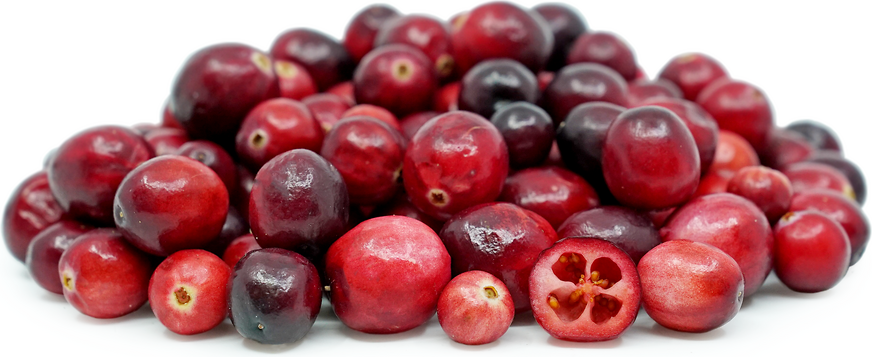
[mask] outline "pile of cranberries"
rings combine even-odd
[[[278,34],[268,51],[232,42],[199,49],[180,67],[159,124],[97,126],[73,135],[47,156],[43,170],[30,176],[12,193],[2,217],[3,239],[12,256],[25,264],[33,280],[86,315],[107,320],[128,314],[148,303],[160,323],[175,334],[190,335],[210,331],[229,317],[240,336],[265,344],[289,344],[305,337],[319,314],[324,296],[343,325],[363,333],[388,334],[411,330],[436,316],[450,339],[467,345],[497,341],[510,327],[515,314],[528,313],[554,338],[571,341],[613,340],[633,324],[641,308],[662,327],[685,332],[706,332],[727,324],[772,271],[785,286],[797,292],[815,293],[831,289],[862,256],[870,237],[870,223],[861,208],[867,193],[859,167],[843,157],[837,135],[820,122],[806,121],[775,127],[772,107],[760,87],[732,78],[720,62],[700,52],[677,55],[652,80],[640,69],[631,46],[614,33],[590,30],[574,8],[548,3],[528,9],[509,3],[492,1],[444,21],[427,15],[404,15],[387,5],[369,5],[352,19],[341,42],[313,29],[297,28]]]

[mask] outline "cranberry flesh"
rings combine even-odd
[[[554,38],[554,43],[552,52],[545,68],[550,71],[556,71],[565,66],[566,62],[566,57],[574,41],[581,35],[587,31],[587,26],[584,20],[578,12],[572,7],[563,4],[553,3],[546,3],[533,7],[533,11],[537,12],[545,21]]]
[[[239,260],[240,260],[248,253],[252,251],[262,249],[252,234],[246,234],[238,237],[231,242],[223,253],[222,260],[230,267],[235,267]]]
[[[510,166],[517,169],[528,167],[538,166],[546,160],[550,152],[554,139],[554,130],[553,123],[547,112],[535,105],[527,102],[517,102],[501,106],[489,119],[502,135],[506,142],[509,154]]]
[[[509,328],[514,317],[515,310],[513,301],[505,284],[493,275],[482,271],[468,271],[455,277],[446,285],[439,298],[437,305],[437,314],[440,325],[447,335],[455,342],[470,345],[479,345],[493,342],[500,338]]]
[[[602,147],[609,127],[626,108],[609,103],[601,102],[592,102],[579,105],[572,110],[558,128],[556,134],[556,142],[559,148],[560,155],[567,168],[584,177],[595,188],[603,199],[603,193],[611,197],[602,172]]]
[[[842,173],[828,165],[811,162],[799,162],[801,163],[792,164],[781,170],[791,182],[795,193],[800,193],[808,190],[817,189],[828,189],[844,195],[852,200],[856,197],[849,181]]]
[[[543,108],[547,110],[556,124],[561,123],[574,108],[580,104],[597,101],[602,101],[625,107],[627,103],[627,85],[625,80],[616,72],[610,68],[596,63],[579,63],[577,64],[569,65],[557,72],[553,80],[545,90],[542,97]]]
[[[669,80],[678,86],[684,94],[685,98],[694,102],[702,90],[711,83],[720,78],[727,77],[727,73],[721,64],[714,59],[702,53],[689,53],[675,57],[668,62],[658,75],[658,78]]]
[[[862,257],[870,238],[870,222],[864,213],[854,201],[830,190],[818,189],[801,192],[794,195],[789,207],[790,211],[814,210],[822,213],[841,225],[848,237],[851,247],[851,256],[850,265],[854,265]]]
[[[861,205],[865,202],[866,196],[866,185],[864,176],[857,165],[841,156],[838,152],[830,151],[818,151],[809,158],[809,162],[815,162],[825,164],[837,169],[847,177],[854,191],[856,197],[856,201]]]
[[[47,172],[41,171],[27,178],[15,188],[5,206],[2,220],[4,242],[9,251],[17,260],[24,262],[28,246],[37,234],[47,227],[60,220],[64,211],[53,195],[50,187]]]
[[[227,189],[229,194],[233,196],[237,188],[239,179],[236,167],[232,157],[222,148],[218,145],[212,142],[204,140],[189,141],[180,147],[174,154],[188,157],[202,163],[214,171],[219,177]]]
[[[247,115],[236,135],[236,150],[240,158],[251,170],[256,171],[267,162],[276,156],[287,151],[300,148],[318,152],[324,139],[324,133],[318,121],[314,119],[307,108],[303,103],[288,98],[275,98],[261,103]]]
[[[774,225],[790,208],[792,198],[794,194],[790,180],[781,172],[762,166],[752,166],[741,169],[728,183],[726,192],[732,193],[748,199],[763,211],[770,223]]]
[[[637,72],[637,66],[635,56],[629,45],[615,34],[607,32],[587,32],[577,38],[570,49],[566,59],[567,64],[581,63],[586,62],[602,64],[615,70],[627,81],[635,79]]]
[[[541,216],[551,224],[552,228],[557,229],[573,213],[590,209],[599,205],[599,199],[594,189],[581,177],[565,169],[557,167],[538,167],[521,170],[512,174],[506,179],[504,188],[499,198],[500,201],[509,202],[531,211]]]
[[[232,270],[217,256],[204,250],[192,249],[174,253],[161,262],[155,270],[149,282],[148,293],[151,308],[158,320],[172,332],[183,335],[191,335],[206,332],[218,326],[227,316],[227,284]]]
[[[306,105],[312,115],[320,124],[324,132],[329,132],[335,124],[350,107],[347,101],[337,95],[329,93],[320,93],[304,98],[301,102]]]
[[[390,44],[405,44],[419,49],[430,59],[439,78],[445,78],[451,76],[455,69],[455,63],[450,35],[447,25],[442,21],[426,15],[406,15],[392,18],[386,21],[379,30],[374,42],[374,48]]]
[[[436,311],[438,297],[451,277],[451,258],[437,234],[424,224],[411,218],[400,216],[369,218],[338,239],[327,252],[325,272],[330,283],[331,302],[338,318],[350,328],[367,333],[385,334],[403,332],[421,325],[431,318]]]
[[[344,47],[334,39],[316,30],[301,28],[289,30],[279,35],[272,44],[270,51],[270,55],[277,60],[291,61],[300,64],[307,70],[314,80],[319,90],[323,91],[338,83],[348,79],[353,69],[353,61]]]
[[[47,227],[34,237],[28,246],[25,263],[30,275],[38,285],[51,292],[58,294],[63,294],[63,286],[58,276],[58,264],[61,256],[73,242],[77,238],[93,228],[71,220],[61,220]]]
[[[459,109],[473,112],[487,118],[491,117],[495,111],[510,103],[520,101],[533,103],[538,99],[538,82],[536,76],[528,69],[518,62],[510,59],[493,59],[480,62],[473,67],[463,76],[458,102]]]
[[[627,106],[632,107],[647,105],[646,101],[652,100],[669,99],[684,99],[683,95],[678,87],[673,83],[667,80],[659,79],[654,81],[646,80],[635,80],[628,83]]]
[[[577,212],[569,217],[559,227],[557,235],[561,239],[571,237],[597,238],[608,241],[627,253],[634,262],[638,263],[643,256],[654,247],[661,243],[661,239],[657,229],[649,218],[632,209],[619,206],[603,206]]]
[[[775,235],[774,270],[779,279],[791,290],[808,293],[824,291],[833,287],[842,279],[848,270],[851,252],[847,235],[840,225],[822,213],[811,211],[802,211],[787,213],[775,226]]]
[[[727,78],[723,78],[706,87],[699,95],[696,100],[717,122],[720,129],[728,130],[738,134],[747,140],[756,150],[762,150],[766,142],[767,134],[773,126],[773,114],[771,105],[763,92],[758,88],[748,83]]]
[[[706,172],[714,159],[718,142],[718,136],[719,130],[717,122],[704,110],[696,103],[682,99],[659,99],[646,102],[645,105],[659,106],[668,109],[674,113],[686,124],[692,135],[696,144],[699,153],[701,172]]]
[[[638,268],[642,289],[642,305],[650,317],[660,325],[677,331],[702,333],[710,331],[727,323],[738,313],[743,301],[744,281],[741,269],[734,259],[719,249],[708,244],[690,241],[681,240],[664,243],[652,249],[639,263]]]
[[[624,252],[610,243],[599,239],[587,238],[568,238],[543,251],[531,272],[530,299],[535,319],[551,336],[563,340],[585,342],[603,341],[615,339],[635,321],[641,302],[642,294],[639,277],[633,260]]]
[[[368,6],[357,13],[351,20],[346,28],[342,43],[354,62],[357,63],[369,52],[374,48],[374,44],[377,34],[384,23],[389,20],[400,16],[399,12],[391,6],[383,4],[374,4]]]
[[[299,100],[310,95],[317,93],[318,89],[313,79],[306,69],[299,64],[289,61],[278,60],[274,62],[274,70],[277,77],[281,97],[295,100]]]
[[[761,164],[760,160],[756,152],[749,142],[737,134],[724,130],[720,130],[718,136],[718,140],[714,158],[712,163],[709,167],[708,172],[713,172],[724,171],[730,173],[730,176],[742,168],[750,166],[757,166]]]
[[[821,150],[829,150],[841,152],[841,144],[839,138],[832,129],[817,121],[806,120],[792,123],[787,126],[786,130],[794,132],[802,136],[814,149]]]
[[[354,73],[354,94],[358,103],[376,105],[389,110],[397,116],[401,116],[428,109],[433,95],[438,87],[437,75],[430,60],[418,49],[406,45],[396,44],[379,47],[365,56]]]

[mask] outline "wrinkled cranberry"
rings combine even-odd
[[[581,35],[587,31],[587,26],[584,20],[577,10],[570,6],[556,3],[548,3],[535,6],[532,10],[538,13],[545,21],[554,38],[554,43],[552,52],[545,68],[550,71],[556,71],[565,66],[566,62],[566,57],[574,41]]]
[[[625,252],[637,263],[650,250],[661,243],[660,235],[650,219],[636,211],[625,207],[617,206],[603,206],[577,212],[569,217],[559,227],[557,234],[560,239],[571,237],[599,238],[610,242]]]
[[[594,63],[577,63],[579,64],[568,65],[555,74],[555,77],[543,93],[542,98],[543,108],[549,112],[556,125],[562,122],[573,109],[580,104],[597,101],[609,102],[621,106],[625,106],[627,102],[627,85],[625,80],[615,71],[605,66]]]
[[[301,28],[289,30],[279,35],[272,44],[270,51],[271,56],[277,60],[293,61],[303,66],[310,74],[321,91],[325,90],[338,83],[350,78],[354,63],[345,48],[333,38],[316,30]]]
[[[2,224],[4,242],[10,253],[19,261],[24,262],[28,246],[35,236],[44,229],[60,220],[64,211],[53,195],[49,185],[47,172],[41,171],[32,175],[19,184],[10,196],[4,209]]]
[[[521,170],[512,174],[506,179],[504,188],[498,200],[512,203],[538,214],[548,221],[555,230],[573,213],[590,209],[599,205],[599,199],[594,189],[581,177],[565,169],[557,167],[538,167]]]
[[[533,104],[526,102],[516,102],[500,107],[489,119],[505,139],[509,153],[510,166],[517,169],[536,166],[544,162],[550,152],[554,139],[554,130],[551,118],[544,110]]]
[[[766,143],[766,137],[773,126],[773,114],[771,106],[763,91],[748,83],[727,78],[722,78],[706,87],[699,95],[696,100],[717,122],[720,129],[732,131],[743,137],[758,151],[762,150]]]
[[[389,5],[383,4],[372,4],[356,13],[346,28],[342,43],[350,56],[355,63],[359,62],[365,55],[373,49],[374,45],[375,39],[380,29],[385,22],[400,15],[397,10]]]
[[[378,47],[390,44],[405,44],[419,49],[430,59],[439,78],[446,78],[452,75],[455,69],[455,63],[451,39],[447,25],[440,20],[426,15],[416,15],[398,16],[385,21],[375,38],[374,47]]]
[[[464,75],[461,84],[458,100],[458,109],[473,112],[487,118],[491,117],[495,111],[510,103],[520,101],[534,103],[538,97],[538,83],[535,75],[520,63],[510,59],[493,59],[479,62]]]
[[[432,98],[438,86],[438,79],[432,63],[421,51],[407,45],[396,44],[378,47],[364,57],[354,74],[354,82],[355,98],[358,103],[376,105],[389,110],[397,116],[401,116],[428,109]]]
[[[324,132],[316,119],[312,117],[305,104],[292,99],[282,98],[275,98],[261,103],[248,114],[236,136],[236,150],[242,162],[253,171],[257,170],[264,164],[276,156],[287,151],[301,148],[317,152],[321,148],[324,137]]]
[[[666,64],[659,74],[658,78],[669,80],[677,85],[684,94],[685,98],[694,102],[702,90],[711,83],[720,78],[727,77],[727,73],[721,64],[714,59],[702,53],[688,53],[673,58]]]
[[[637,66],[635,56],[629,45],[615,34],[607,32],[586,32],[575,40],[567,55],[566,60],[567,64],[581,63],[585,62],[598,63],[613,69],[621,75],[625,80],[630,81],[636,78],[637,70]]]

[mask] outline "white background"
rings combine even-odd
[[[312,27],[340,38],[347,22],[366,2],[285,0],[270,2],[179,1],[119,2],[2,2],[0,12],[0,118],[4,126],[0,131],[0,197],[8,197],[16,185],[41,167],[44,155],[74,133],[94,125],[157,122],[176,72],[188,55],[207,45],[223,42],[244,42],[266,50],[279,33],[292,27]],[[676,333],[658,326],[644,312],[626,333],[612,342],[585,344],[562,342],[549,337],[528,314],[519,316],[507,334],[494,344],[469,348],[449,341],[434,318],[428,324],[405,333],[384,336],[366,335],[343,327],[327,304],[308,337],[293,345],[270,347],[243,340],[228,322],[201,336],[178,337],[159,324],[147,306],[132,315],[114,320],[96,320],[80,314],[60,297],[44,291],[30,280],[24,267],[5,252],[0,255],[0,356],[12,352],[103,355],[255,355],[267,353],[370,355],[449,354],[525,355],[557,354],[578,356],[590,352],[600,355],[735,355],[792,354],[856,355],[867,349],[872,320],[872,256],[861,260],[833,290],[816,294],[793,294],[772,276],[728,325],[706,334]],[[761,86],[775,108],[777,125],[808,118],[824,121],[840,135],[846,156],[872,174],[872,141],[869,137],[872,90],[872,23],[868,19],[872,7],[861,1],[816,3],[734,1],[702,4],[673,1],[640,2],[573,1],[592,29],[617,32],[633,46],[639,63],[653,77],[670,58],[683,52],[702,51],[720,60],[732,76]],[[474,6],[480,1],[391,1],[402,13],[429,13],[443,19]],[[521,1],[521,5],[532,6],[537,2]]]

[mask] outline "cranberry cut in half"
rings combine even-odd
[[[372,104],[389,110],[397,116],[401,116],[428,109],[433,96],[438,86],[438,80],[437,75],[430,60],[419,49],[406,45],[394,44],[380,47],[375,49],[364,57],[354,73],[354,96],[358,103],[365,104]]]
[[[368,53],[374,48],[374,42],[379,31],[385,22],[401,15],[395,8],[385,4],[372,4],[356,13],[347,26],[345,32],[342,42],[343,45],[354,62],[357,63]]]
[[[494,59],[480,62],[467,72],[463,77],[459,94],[458,105],[459,109],[473,112],[487,118],[491,117],[497,109],[512,102],[535,102],[538,97],[538,82],[536,76],[528,69],[518,62],[510,59]]]
[[[661,243],[661,239],[658,230],[648,217],[632,209],[620,206],[603,206],[577,212],[566,219],[559,227],[557,232],[558,238],[579,237],[596,238],[608,241],[624,251],[633,259],[634,263],[638,263],[643,256],[654,247]]]
[[[295,100],[299,100],[310,95],[317,93],[318,89],[313,79],[306,69],[299,64],[289,61],[278,60],[274,62],[274,70],[277,77],[281,97]]]
[[[515,311],[513,300],[505,284],[493,275],[482,271],[468,271],[455,277],[446,285],[439,298],[437,305],[437,314],[440,325],[445,333],[455,342],[470,345],[479,345],[493,342],[500,338],[509,328],[514,317]]]
[[[751,201],[761,209],[769,221],[773,225],[790,209],[791,199],[794,195],[793,188],[789,179],[781,172],[762,166],[751,166],[739,170],[728,183],[726,191],[743,197]]]
[[[727,78],[722,78],[706,87],[699,95],[696,100],[717,122],[720,129],[728,130],[736,133],[743,137],[758,151],[762,151],[766,143],[766,138],[774,123],[772,107],[762,90],[748,83]]]
[[[822,189],[803,191],[795,194],[789,204],[790,211],[814,210],[822,213],[841,225],[848,237],[851,247],[851,256],[850,265],[854,265],[862,257],[870,238],[870,224],[867,217],[856,202],[834,191]]]
[[[37,284],[48,291],[58,294],[63,294],[63,286],[58,277],[58,269],[60,257],[79,236],[91,230],[91,227],[72,220],[66,220],[62,219],[46,228],[34,237],[27,249],[25,264],[30,275]]]
[[[823,164],[811,162],[799,162],[801,163],[792,164],[781,170],[784,175],[789,179],[794,189],[795,193],[800,193],[808,190],[819,189],[827,189],[841,194],[855,201],[856,196],[850,182],[841,172],[830,166]]]
[[[625,106],[627,102],[627,83],[619,74],[610,68],[596,63],[579,63],[566,66],[556,73],[554,78],[542,94],[543,108],[549,112],[556,125],[562,122],[573,109],[580,104],[598,101],[606,102],[621,106]]]
[[[40,171],[27,178],[16,187],[5,206],[2,221],[3,236],[5,244],[10,253],[19,261],[25,262],[26,253],[29,245],[36,235],[47,227],[59,221],[65,212],[55,198],[50,188],[48,177],[46,171]]]
[[[789,124],[785,129],[798,134],[802,136],[809,145],[815,149],[820,150],[829,150],[841,152],[841,143],[838,137],[834,131],[822,123],[811,120],[804,120]]]
[[[261,103],[247,115],[236,135],[236,150],[241,160],[251,171],[256,171],[275,156],[294,149],[306,149],[319,152],[324,138],[324,133],[318,121],[313,118],[310,112],[304,104],[295,100],[284,98],[275,98]]]
[[[455,66],[452,44],[447,24],[435,18],[425,15],[413,15],[396,16],[386,21],[379,30],[374,42],[374,47],[379,47],[390,44],[404,44],[417,48],[429,58],[439,78],[446,78],[454,74]]]
[[[707,86],[714,81],[723,77],[727,77],[727,73],[721,64],[714,59],[702,53],[688,53],[673,58],[666,64],[659,74],[658,78],[669,80],[677,85],[684,94],[685,99],[695,101],[700,92]]]
[[[587,25],[582,17],[575,8],[564,4],[554,3],[547,3],[536,5],[532,10],[538,13],[545,21],[554,38],[554,43],[552,52],[546,66],[547,71],[556,71],[565,66],[566,62],[566,57],[572,45],[578,37],[587,31]]]
[[[551,118],[545,111],[534,104],[526,102],[517,102],[501,106],[489,119],[505,139],[509,153],[510,166],[517,169],[538,166],[546,160],[552,147],[554,139],[554,128]]]
[[[309,72],[321,92],[334,85],[350,78],[354,63],[345,48],[334,39],[327,35],[312,29],[300,28],[286,31],[277,37],[270,48],[270,55],[276,60],[292,61],[301,65]]]
[[[625,252],[606,241],[593,238],[566,238],[541,253],[530,276],[530,299],[535,319],[551,336],[563,340],[583,342],[605,341],[615,339],[635,321],[641,304],[642,294],[639,276],[633,261]]]
[[[851,251],[849,240],[842,226],[823,214],[815,211],[801,211],[787,213],[775,226],[774,270],[779,279],[790,289],[798,292],[813,293],[828,290],[837,284],[845,275],[849,266]]]
[[[567,64],[581,63],[585,62],[602,64],[617,71],[625,80],[630,81],[635,79],[638,70],[634,53],[627,43],[616,35],[608,32],[587,32],[577,38],[570,49],[566,59]]]
[[[499,198],[500,201],[509,202],[538,214],[548,221],[554,229],[558,228],[563,222],[575,212],[584,211],[599,205],[599,199],[595,190],[581,177],[566,169],[553,167],[538,167],[525,169],[512,174],[506,179],[504,188]]]
[[[232,270],[217,256],[204,250],[190,249],[173,253],[157,266],[149,282],[148,293],[151,308],[158,320],[172,332],[183,335],[199,334],[213,329],[225,320],[228,311],[227,296],[227,284]]]

